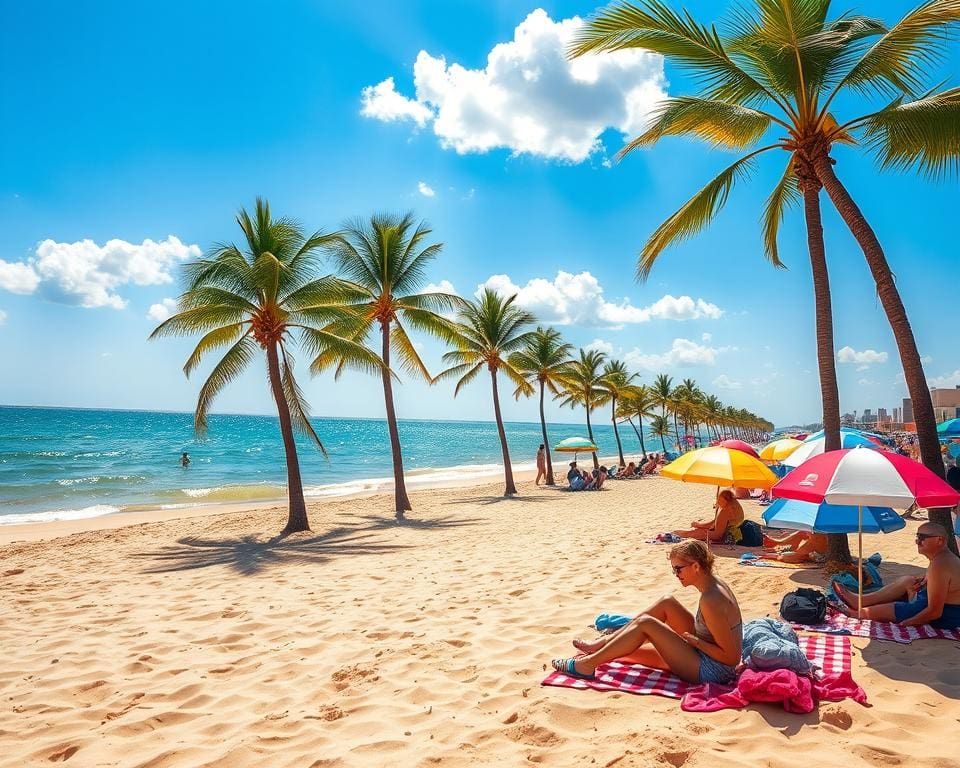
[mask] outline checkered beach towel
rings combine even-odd
[[[658,695],[673,698],[681,698],[690,691],[699,687],[685,682],[672,673],[649,668],[638,664],[631,664],[615,661],[599,667],[594,680],[583,680],[553,670],[543,681],[542,685],[606,691],[614,690],[641,695]],[[849,677],[851,670],[851,650],[849,637],[833,635],[818,635],[799,638],[799,643],[806,656],[820,671],[820,676],[825,679],[837,679]]]
[[[908,644],[915,640],[935,638],[954,640],[960,640],[960,631],[937,629],[929,625],[905,627],[895,623],[866,620],[859,620],[830,609],[824,624],[815,625],[794,624],[794,629],[837,635],[849,635]]]

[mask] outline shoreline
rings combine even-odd
[[[5,523],[0,515],[0,546],[20,541],[37,541],[90,531],[121,528],[126,526],[219,514],[229,515],[286,505],[286,496],[269,498],[256,498],[225,501],[198,501],[172,504],[159,502],[130,505],[117,511],[94,515],[53,520]],[[418,474],[416,469],[406,472],[406,483],[409,492],[486,486],[497,482],[502,478],[503,466],[490,464],[433,468],[426,471],[433,474]],[[358,479],[317,487],[326,492],[304,494],[308,508],[323,502],[391,496],[393,492],[393,478],[376,478]],[[535,480],[536,468],[529,463],[512,464],[515,481],[521,482]],[[615,462],[617,457],[600,457],[601,464]],[[465,470],[459,478],[451,475],[455,470]],[[56,512],[37,512],[39,516]],[[555,471],[562,477],[565,473],[560,474],[555,462]]]

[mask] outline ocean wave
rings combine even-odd
[[[29,513],[9,514],[0,514],[0,525],[12,525],[87,519],[116,513],[120,511],[119,507],[103,504],[99,504],[79,509],[67,510],[55,510]]]
[[[115,476],[93,476],[78,478],[72,478],[58,479],[54,481],[57,485],[64,486],[71,486],[85,484],[89,485],[100,484],[105,484],[115,482],[127,483],[134,482],[146,482],[146,478],[141,476],[133,475],[119,475]]]

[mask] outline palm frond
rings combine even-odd
[[[650,146],[665,136],[692,135],[704,140],[713,146],[735,149],[742,149],[753,144],[763,136],[775,118],[762,111],[724,102],[691,97],[677,97],[664,100],[654,110],[651,117],[651,126],[642,134],[625,145],[617,154],[618,159],[636,148]]]
[[[152,339],[169,336],[182,336],[200,332],[207,332],[216,328],[237,323],[243,320],[244,316],[243,312],[231,306],[211,305],[213,306],[203,306],[177,313],[161,323],[152,332],[148,338]]]
[[[372,374],[380,374],[384,367],[380,357],[363,345],[326,330],[314,328],[303,328],[302,332],[303,346],[318,359],[323,354],[337,360],[338,366],[344,367]],[[311,365],[311,372],[318,373],[324,370],[324,366],[318,366],[316,358]]]
[[[401,368],[408,373],[422,378],[427,381],[432,380],[429,371],[400,322],[396,319],[391,326],[391,343],[400,360]]]
[[[281,381],[285,397],[290,413],[292,425],[295,431],[303,435],[313,442],[325,458],[328,458],[327,452],[319,437],[316,433],[309,419],[308,405],[301,389],[296,381],[293,371],[294,361],[285,345],[281,345],[282,357]]]
[[[207,415],[209,408],[217,394],[228,384],[239,376],[257,353],[259,348],[250,336],[245,335],[227,351],[211,372],[199,392],[194,421],[195,432],[199,435],[203,435],[207,428]]]
[[[914,169],[927,176],[937,178],[960,171],[960,87],[930,94],[913,101],[905,102],[899,99],[880,111],[863,119],[861,124],[865,132],[867,146],[878,155],[883,168]]]
[[[204,335],[200,340],[184,366],[183,370],[188,379],[193,369],[200,363],[202,358],[207,352],[235,343],[243,331],[244,323],[237,323],[215,329]]]
[[[768,199],[765,206],[763,216],[763,237],[765,253],[767,257],[776,268],[786,267],[779,258],[778,245],[778,234],[780,225],[788,208],[799,203],[800,199],[800,194],[797,177],[794,171],[794,157],[791,155],[784,172]]]
[[[690,238],[708,225],[724,205],[734,183],[750,174],[754,169],[754,159],[758,154],[779,147],[779,145],[772,145],[754,151],[743,157],[727,168],[698,192],[674,214],[661,224],[646,243],[639,257],[637,269],[637,278],[642,281],[647,278],[656,260],[662,251],[673,242]]]

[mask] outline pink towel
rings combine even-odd
[[[712,684],[690,689],[682,699],[681,708],[687,711],[709,712],[730,708],[742,708],[753,702],[781,702],[787,712],[806,713],[813,711],[819,701],[838,701],[848,697],[864,705],[867,699],[865,691],[853,680],[851,672],[851,651],[849,637],[830,636],[825,638],[801,638],[801,644],[810,659],[816,659],[823,672],[813,679],[785,669],[757,671],[748,668],[741,673],[734,688]]]

